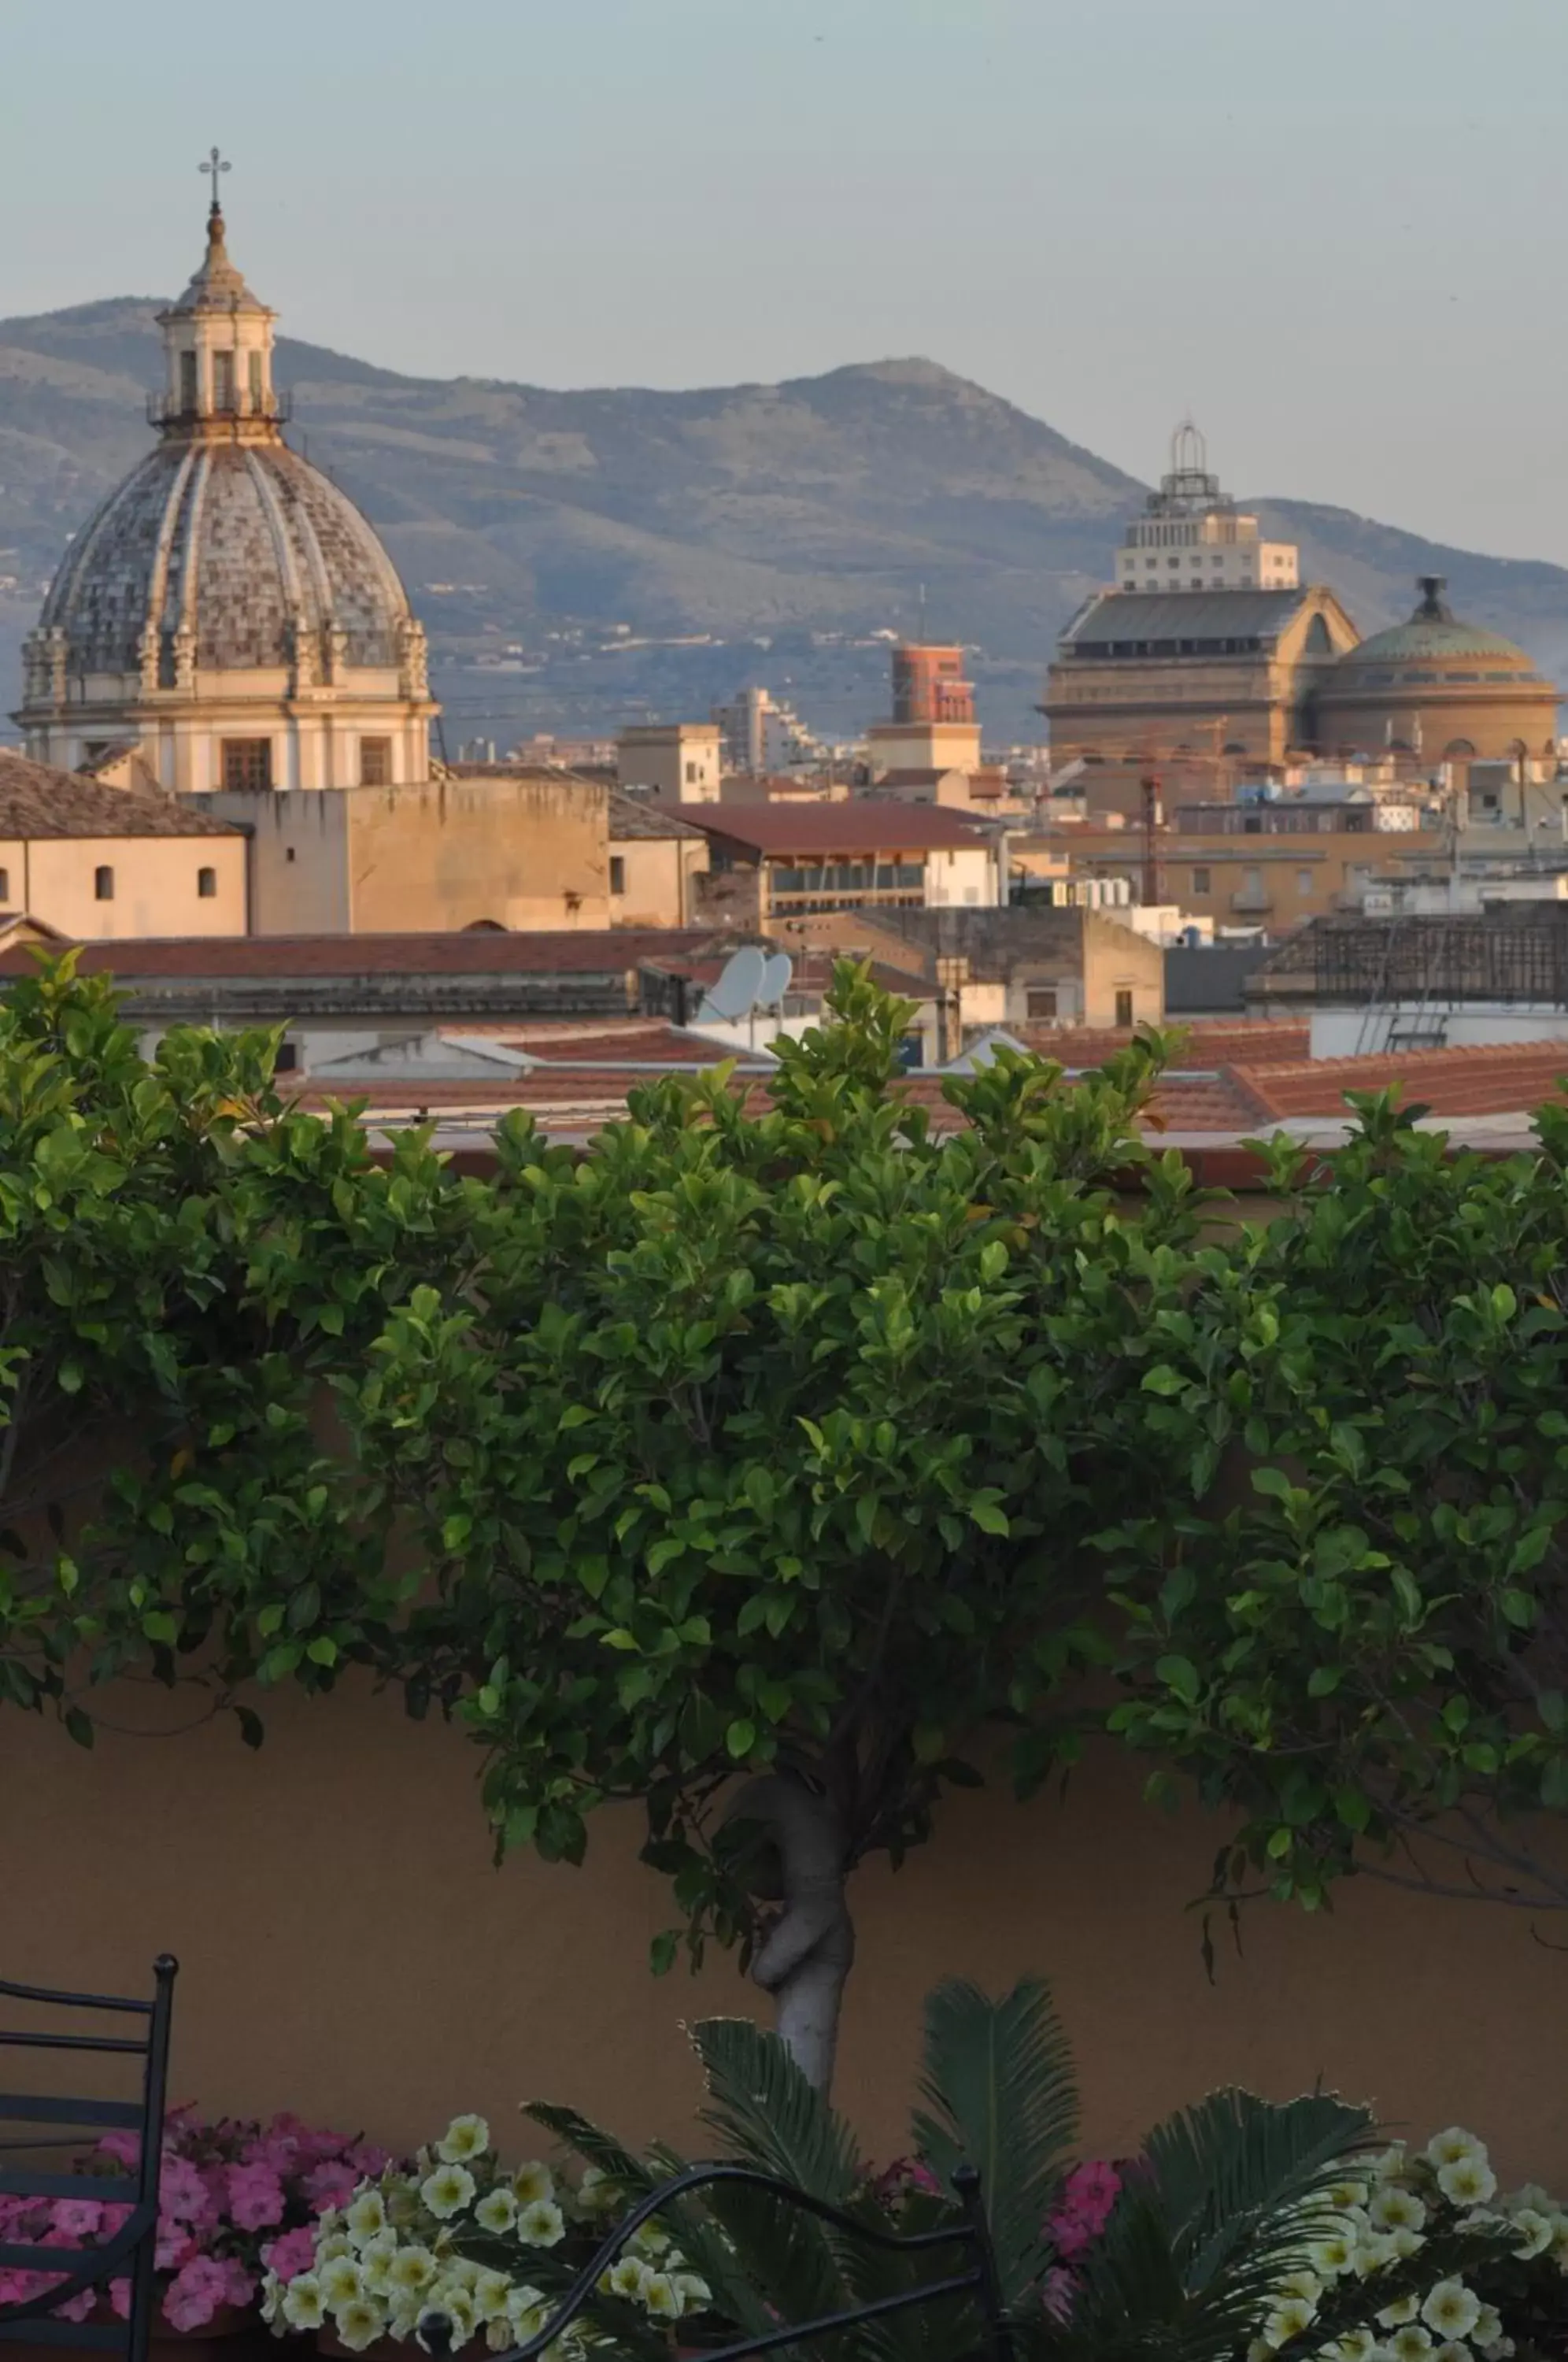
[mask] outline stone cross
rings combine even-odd
[[[219,200],[219,175],[231,170],[230,161],[222,159],[220,149],[215,145],[208,159],[201,163],[198,168],[201,172],[211,177],[212,186],[211,214],[215,215],[221,210]]]

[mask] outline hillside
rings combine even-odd
[[[926,360],[886,360],[783,384],[668,392],[633,389],[558,392],[494,381],[413,380],[313,346],[280,339],[277,379],[294,392],[293,439],[356,497],[384,535],[432,635],[436,688],[448,706],[448,737],[602,725],[646,712],[699,712],[747,679],[765,679],[826,734],[845,734],[884,707],[887,651],[872,633],[920,628],[922,590],[929,631],[973,643],[988,728],[999,738],[1037,734],[1032,705],[1055,633],[1106,572],[1123,517],[1142,494],[1134,480],[1006,402]],[[149,443],[142,401],[161,370],[153,301],[122,299],[0,325],[0,683],[12,702],[18,646],[66,538]],[[1455,551],[1333,508],[1269,500],[1269,521],[1302,542],[1309,575],[1333,581],[1364,630],[1408,611],[1416,572],[1446,572],[1463,611],[1518,638],[1559,678],[1568,677],[1568,570]]]

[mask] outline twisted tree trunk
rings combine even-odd
[[[825,2095],[831,2088],[844,1987],[854,1958],[854,1929],[845,1900],[845,1838],[831,1797],[785,1772],[748,1782],[725,1817],[753,1822],[767,1835],[778,1861],[777,1898],[781,1907],[756,1954],[752,1977],[774,1999],[776,2031],[812,2084]]]

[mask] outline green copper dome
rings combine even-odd
[[[1445,667],[1468,660],[1496,668],[1520,668],[1519,678],[1538,679],[1529,656],[1507,638],[1455,618],[1440,595],[1446,586],[1441,577],[1421,578],[1422,600],[1409,620],[1361,641],[1340,660],[1339,673],[1383,668],[1436,665]]]

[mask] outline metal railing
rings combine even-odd
[[[961,2167],[952,2180],[961,2211],[960,2221],[936,2229],[902,2235],[868,2224],[777,2177],[745,2166],[712,2164],[693,2166],[648,2192],[609,2234],[536,2334],[497,2356],[497,2362],[536,2362],[591,2302],[602,2279],[637,2232],[663,2208],[685,2196],[713,2186],[742,2187],[768,2193],[844,2235],[882,2251],[914,2256],[945,2246],[962,2250],[965,2268],[934,2279],[802,2323],[788,2323],[702,2351],[702,2362],[737,2362],[782,2348],[808,2345],[810,2341],[958,2296],[973,2300],[979,2314],[985,2362],[1012,2362],[1012,2342],[982,2198],[980,2175],[973,2167]],[[418,2340],[436,2362],[449,2362],[453,2331],[449,2317],[433,2311],[418,2322]]]
[[[237,420],[261,420],[280,424],[287,423],[293,416],[293,392],[279,389],[257,397],[245,389],[237,389],[226,400],[204,403],[162,391],[147,394],[146,412],[149,423],[156,426],[196,423],[204,419]]]

